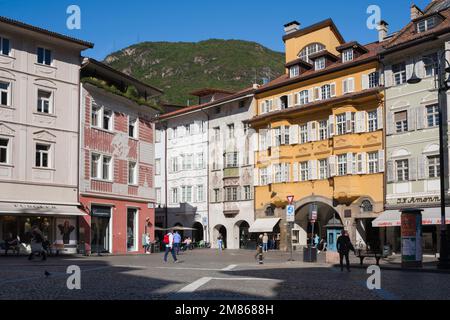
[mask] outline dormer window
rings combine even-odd
[[[417,26],[417,32],[420,33],[425,32],[433,28],[437,25],[438,22],[436,17],[430,17],[417,22],[416,28]]]
[[[319,43],[314,43],[305,47],[300,51],[299,56],[301,59],[309,63],[311,63],[309,56],[321,51],[325,50],[325,46],[323,44]]]
[[[321,70],[325,68],[326,66],[326,61],[325,57],[321,57],[319,58],[318,58],[314,61],[315,67],[316,72],[317,70]]]
[[[296,65],[291,67],[290,68],[290,76],[291,78],[299,76],[300,69],[298,65]]]
[[[354,57],[354,53],[353,49],[347,49],[343,51],[342,56],[342,61],[343,63],[347,62],[352,61]]]

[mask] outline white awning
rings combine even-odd
[[[87,214],[80,210],[77,206],[63,205],[34,204],[14,203],[0,203],[0,215],[24,215],[47,216],[83,216]]]
[[[401,212],[398,210],[388,210],[384,212],[372,222],[372,227],[390,227],[401,226]],[[441,225],[441,213],[440,208],[425,208],[422,212],[422,225]],[[446,208],[446,224],[450,224],[450,208]]]
[[[264,219],[258,219],[250,226],[249,231],[251,233],[272,232],[277,223],[282,219],[280,218],[266,218]]]

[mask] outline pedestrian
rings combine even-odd
[[[181,239],[181,235],[177,232],[179,231],[175,231],[174,235],[173,233],[174,243],[174,248],[177,255],[179,255],[180,251]]]
[[[355,252],[355,249],[349,237],[348,233],[345,229],[343,233],[343,234],[338,237],[337,242],[337,249],[339,253],[341,270],[342,272],[344,268],[343,263],[344,256],[346,260],[346,263],[347,271],[350,272],[349,253],[350,250],[354,252]]]
[[[20,248],[19,247],[20,241],[19,237],[13,237],[12,233],[8,233],[4,243],[4,247],[5,251],[4,253],[6,257],[7,255],[7,254],[10,249],[14,252],[14,251],[18,253],[20,252]]]
[[[33,259],[35,254],[37,253],[41,255],[44,262],[47,258],[47,254],[43,247],[44,237],[42,233],[37,226],[32,227],[31,236],[31,252],[28,258],[28,260],[32,260]]]
[[[320,238],[316,233],[313,240],[314,242],[314,246],[317,248],[319,244],[320,240]]]
[[[263,264],[263,235],[261,234],[258,238],[256,246],[256,250],[255,259],[259,264]]]
[[[148,233],[144,233],[142,237],[142,241],[145,255],[146,254],[150,254],[151,252],[151,248],[150,237]]]
[[[223,238],[221,233],[220,232],[217,238],[218,246],[219,251],[222,251],[223,249]]]
[[[174,263],[178,263],[174,249],[174,241],[173,243],[174,238],[173,234],[171,230],[169,230],[169,231],[165,236],[164,234],[163,242],[165,246],[165,249],[164,262],[167,263],[167,257],[170,251],[174,261]]]
[[[263,252],[268,252],[268,241],[269,239],[267,233],[264,233],[263,240],[262,238],[263,248]]]

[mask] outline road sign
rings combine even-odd
[[[291,196],[287,196],[287,199],[290,206],[293,202],[294,198],[294,196],[293,195],[289,195]]]
[[[286,221],[289,222],[294,222],[295,220],[295,206],[291,205],[287,205],[289,206],[286,206]]]

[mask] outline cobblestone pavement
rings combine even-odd
[[[45,262],[36,259],[30,262],[24,257],[0,257],[0,299],[49,299],[87,299],[91,300],[112,299],[218,299],[222,300],[231,299],[422,299],[450,299],[450,275],[424,272],[405,272],[394,270],[381,270],[381,290],[369,290],[366,285],[366,281],[369,276],[364,269],[354,268],[349,274],[322,262],[314,263],[303,263],[298,253],[294,255],[295,261],[288,261],[289,254],[278,252],[270,252],[266,255],[263,266],[255,263],[253,251],[237,250],[226,250],[221,253],[206,249],[197,249],[179,256],[180,263],[174,264],[169,255],[169,263],[163,263],[163,253],[158,254],[133,256],[51,257]],[[81,269],[81,290],[68,290],[66,284],[68,276],[66,269],[71,265],[78,265]],[[45,277],[45,271],[49,272],[51,276]]]

